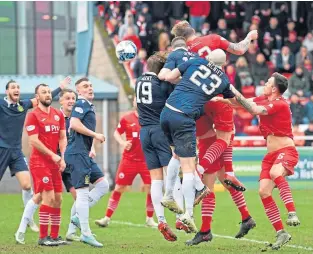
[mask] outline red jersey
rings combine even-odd
[[[50,112],[48,113],[44,112],[38,107],[28,114],[25,125],[28,136],[38,134],[38,139],[51,151],[56,154],[58,149],[59,142],[60,136],[60,131],[65,129],[65,120],[62,112],[50,106]],[[37,150],[36,148],[32,147],[30,158],[30,162],[34,167],[37,165],[42,167],[43,163],[51,164],[55,164],[52,160],[50,156],[44,154]]]
[[[222,37],[216,34],[210,34],[210,35],[198,37],[196,38],[192,41],[188,41],[187,43],[188,49],[192,52],[198,53],[200,57],[205,58],[209,55],[210,52],[216,49],[221,49],[225,51],[226,51],[229,46],[230,42],[225,39]]]
[[[128,114],[121,118],[120,122],[116,130],[122,135],[124,132],[126,135],[126,139],[127,141],[131,140],[132,142],[132,146],[130,150],[129,151],[125,150],[124,149],[123,156],[124,158],[135,161],[144,161],[144,156],[141,145],[140,140],[139,133],[140,135],[140,128],[139,121],[138,117],[135,112],[132,112]]]
[[[261,132],[265,139],[266,139],[268,135],[272,135],[282,137],[286,137],[293,138],[292,129],[292,116],[290,108],[288,103],[282,96],[270,102],[265,96],[260,96],[255,98],[254,97],[254,102],[258,105],[262,105],[267,109],[268,115],[259,115],[260,121],[259,127]]]

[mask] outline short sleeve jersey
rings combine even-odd
[[[23,129],[27,111],[33,107],[32,102],[30,99],[25,100],[21,100],[16,104],[9,103],[6,98],[4,99],[0,99],[0,147],[9,148],[21,148],[21,144]]]
[[[40,141],[50,150],[54,153],[57,153],[58,146],[60,138],[60,131],[65,129],[65,121],[62,113],[57,109],[50,107],[49,113],[44,112],[38,107],[28,114],[26,121],[25,126],[28,136],[37,134]],[[30,158],[30,163],[34,165],[39,165],[43,162],[47,163],[54,164],[50,156],[44,154],[40,152],[40,151],[33,147]]]
[[[188,41],[187,43],[189,51],[197,53],[202,58],[206,58],[209,54],[212,51],[216,49],[221,49],[225,51],[228,49],[230,42],[228,41],[224,38],[219,35],[215,34],[210,34],[210,35],[198,37],[191,41]]]
[[[152,72],[147,72],[140,76],[137,80],[135,89],[137,105],[139,117],[139,122],[141,126],[154,125],[160,125],[160,115],[165,105],[166,101],[173,90],[173,86],[169,83],[164,81],[159,80],[156,74]]]
[[[124,150],[123,155],[123,157],[129,160],[136,161],[144,161],[144,156],[141,145],[140,140],[140,127],[139,123],[138,118],[135,112],[132,112],[122,117],[116,129],[120,135],[125,133],[127,142],[128,140],[132,141],[132,146],[130,150]]]
[[[182,76],[181,81],[177,85],[167,101],[168,104],[181,111],[190,117],[196,119],[198,119],[202,113],[204,104],[216,95],[221,94],[226,98],[233,98],[234,96],[230,89],[230,83],[226,74],[211,62],[201,58],[195,58],[197,59],[192,59],[178,66],[178,68]]]
[[[293,138],[292,129],[292,114],[288,103],[282,96],[270,102],[265,96],[260,96],[255,98],[254,97],[254,102],[258,105],[262,105],[267,109],[268,115],[259,115],[260,123],[259,127],[261,132],[265,139],[266,139],[268,135],[272,135],[282,137],[286,137]]]
[[[83,98],[78,98],[72,109],[71,118],[74,117],[79,119],[85,127],[94,132],[96,128],[96,117],[93,104],[87,100]],[[71,154],[79,154],[83,153],[88,155],[92,146],[93,141],[93,137],[87,136],[70,129],[68,144],[66,151],[66,153]]]
[[[175,49],[168,55],[164,68],[172,70],[179,66],[181,64],[188,61],[189,60],[194,58],[199,57],[198,54],[191,52],[190,52],[183,48],[178,48],[176,49]]]

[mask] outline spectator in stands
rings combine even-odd
[[[126,35],[121,39],[124,40],[128,40],[133,41],[136,46],[138,51],[139,50],[143,47],[142,46],[140,39],[135,33],[134,28],[133,26],[129,26],[128,28],[127,26],[127,31]]]
[[[305,130],[304,135],[307,136],[313,136],[313,121],[310,121],[309,126],[308,124],[308,129]],[[305,142],[304,146],[313,146],[313,140],[305,140]]]
[[[307,27],[308,31],[312,32],[313,30],[313,1],[309,1],[305,2],[306,4],[307,18],[306,16],[307,22]]]
[[[261,29],[263,29],[268,26],[271,15],[271,2],[267,1],[261,2],[259,2],[259,9],[260,13],[259,14],[257,13],[260,17],[261,21],[260,26]]]
[[[170,5],[165,1],[147,1],[147,2],[149,5],[150,12],[152,17],[152,23],[156,23],[160,21],[164,21],[162,22],[167,26],[169,26],[169,17]]]
[[[289,33],[293,32],[297,32],[295,30],[296,26],[295,22],[292,20],[291,20],[287,23],[287,27],[285,28],[284,37],[284,39],[285,43],[288,39]]]
[[[228,40],[229,40],[230,33],[231,33],[230,29],[227,28],[227,24],[225,20],[226,19],[219,19],[218,22],[218,28],[216,29],[216,33],[221,36]]]
[[[298,95],[296,94],[292,94],[290,98],[290,109],[292,113],[292,121],[294,125],[297,124],[301,124],[303,120],[304,116],[304,111],[305,113],[304,106],[300,103],[300,99]]]
[[[187,7],[186,7],[184,2],[182,1],[172,1],[167,3],[170,5],[170,12],[169,10],[170,16],[170,27],[173,27],[176,23],[177,22],[186,19],[188,16],[187,12],[186,14]]]
[[[304,132],[300,130],[299,126],[298,124],[294,124],[293,127],[293,134],[295,137],[298,136],[304,136]],[[294,142],[296,146],[303,146],[305,144],[305,140],[304,139],[298,140],[294,139]]]
[[[289,92],[292,94],[298,94],[300,97],[305,96],[303,97],[308,97],[311,95],[310,88],[310,82],[309,77],[307,71],[305,72],[302,66],[298,66],[295,71],[294,73],[289,80]]]
[[[284,46],[281,51],[281,53],[277,55],[276,64],[276,71],[278,72],[282,72],[293,73],[293,72],[295,69],[295,56],[291,53],[289,48],[288,46]]]
[[[257,87],[258,86],[263,86],[268,79],[270,75],[268,65],[266,64],[264,55],[261,53],[259,53],[256,58],[256,63],[251,65],[251,73],[254,81],[254,85]]]
[[[288,20],[289,16],[290,9],[289,8],[289,3],[286,1],[273,1],[271,6],[272,14],[273,16],[277,17],[278,23],[281,29],[283,29]]]
[[[120,9],[119,5],[114,5],[114,8],[112,10],[110,9],[111,11],[109,15],[110,15],[110,18],[113,18],[120,22],[122,21],[123,17],[121,11],[120,13]]]
[[[159,35],[158,50],[161,51],[166,51],[168,47],[170,44],[170,38],[168,33],[167,32],[163,32]]]
[[[222,4],[223,8],[224,18],[226,20],[227,24],[230,29],[234,29],[237,28],[238,22],[240,18],[240,6],[239,2],[231,1],[224,1]]]
[[[230,32],[229,37],[229,41],[232,43],[237,43],[239,41],[238,38],[237,34],[233,28]],[[229,58],[228,60],[230,64],[235,64],[238,59],[241,56],[233,54],[229,54],[228,56]]]
[[[151,41],[151,48],[149,53],[148,51],[148,56],[152,54],[154,52],[159,50],[159,38],[162,33],[167,32],[167,30],[165,26],[163,21],[161,20],[154,24]]]
[[[256,63],[256,57],[259,52],[259,51],[257,47],[254,43],[251,43],[249,46],[248,50],[245,55],[248,62],[250,66],[251,66],[251,65]]]
[[[297,39],[297,33],[295,32],[290,32],[288,36],[288,40],[286,41],[285,46],[288,46],[289,47],[291,52],[295,55],[299,52],[301,46],[301,42]]]
[[[243,3],[245,11],[245,13],[243,25],[243,31],[246,35],[248,33],[249,29],[249,28],[251,24],[252,19],[255,14],[255,12],[257,9],[257,3],[255,2],[246,1],[244,2]]]
[[[133,15],[130,10],[127,10],[124,19],[124,24],[120,26],[118,34],[119,36],[119,40],[121,40],[125,37],[127,33],[128,27],[132,27],[134,30],[134,34],[137,35],[138,35],[138,28],[134,23],[134,19]]]
[[[142,47],[149,51],[149,46],[150,48],[151,43],[149,39],[152,33],[152,27],[151,23],[146,21],[146,17],[143,13],[139,13],[136,24],[138,26],[139,30],[139,38],[142,44]]]
[[[135,60],[131,62],[131,69],[132,69],[134,74],[134,78],[136,79],[140,76],[145,72],[147,71],[147,63],[146,59],[147,57],[147,53],[145,49],[143,48],[142,47],[139,51],[137,56]]]
[[[273,18],[270,18],[269,26],[265,29],[265,34],[269,34],[270,41],[273,43],[273,48],[276,49],[280,49],[282,46],[282,33],[281,29],[278,25],[278,19],[275,17],[271,17]]]
[[[249,86],[253,85],[253,79],[249,69],[247,61],[245,58],[246,57],[240,56],[236,63],[236,85],[242,89],[245,86]]]
[[[238,87],[235,80],[236,76],[236,71],[234,66],[232,65],[227,65],[226,69],[226,73],[228,77],[231,84],[235,85],[236,89],[239,91],[241,91],[241,88]]]
[[[190,21],[191,26],[195,29],[196,32],[201,32],[201,30],[202,26],[205,21],[205,18],[209,16],[211,7],[211,3],[208,1],[186,1],[186,6],[189,7]]]
[[[235,133],[236,136],[248,136],[244,133],[244,129],[245,125],[244,122],[237,113],[236,110],[233,110],[233,118],[236,132]]]
[[[304,66],[305,60],[310,60],[311,63],[313,61],[313,57],[311,53],[309,52],[308,51],[306,47],[304,46],[302,46],[296,56],[296,65],[299,66],[299,65]]]
[[[148,23],[151,23],[152,21],[152,17],[150,13],[149,12],[149,8],[148,4],[144,4],[142,5],[141,14],[145,17],[145,21]]]
[[[305,108],[305,118],[307,118],[307,121],[312,122],[313,122],[313,95],[311,95],[310,98],[310,100],[306,103]]]
[[[206,35],[210,34],[210,24],[206,22],[205,22],[202,27],[201,32],[202,36],[206,36]]]
[[[311,32],[307,33],[307,34],[304,40],[303,41],[302,45],[306,47],[311,54],[313,54],[313,33]]]

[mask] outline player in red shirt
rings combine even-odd
[[[171,33],[175,36],[181,36],[186,39],[189,51],[197,53],[200,57],[204,58],[208,58],[211,52],[217,49],[221,49],[230,53],[238,55],[243,55],[248,49],[251,41],[258,38],[258,34],[257,30],[250,31],[245,39],[238,43],[232,43],[228,41],[224,38],[216,34],[212,34],[205,36],[198,37],[193,29],[187,21],[182,21],[173,26]],[[208,166],[213,163],[216,159],[220,157],[222,153],[226,150],[229,145],[231,139],[232,133],[218,130],[217,133],[217,138],[215,142],[210,146],[206,153],[205,158],[203,162]],[[211,61],[219,65],[223,65],[226,60],[222,59],[208,59]]]
[[[116,183],[115,188],[110,197],[105,217],[94,222],[101,227],[106,227],[109,225],[111,217],[115,211],[119,203],[122,194],[126,191],[128,186],[132,185],[133,181],[137,174],[140,174],[144,184],[144,189],[147,193],[146,204],[146,225],[150,227],[156,227],[159,225],[153,220],[154,208],[152,202],[150,193],[151,181],[150,173],[147,167],[139,138],[140,128],[138,117],[136,101],[136,95],[134,98],[133,105],[136,110],[122,117],[118,126],[114,134],[116,140],[124,149],[123,155],[116,174],[115,183]],[[121,137],[125,132],[126,140]]]
[[[264,87],[264,95],[253,99],[245,99],[234,87],[230,87],[235,94],[235,98],[230,100],[233,103],[238,103],[253,115],[259,115],[260,121],[260,130],[262,134],[267,141],[267,153],[262,162],[262,169],[260,175],[260,183],[259,192],[266,214],[277,233],[277,240],[271,247],[276,250],[280,248],[291,240],[291,236],[284,229],[278,208],[272,196],[272,192],[275,186],[279,189],[281,201],[282,199],[288,212],[288,217],[286,224],[290,226],[296,226],[300,224],[296,211],[289,185],[285,177],[294,174],[294,168],[298,162],[299,156],[294,144],[292,132],[292,120],[290,108],[288,102],[281,96],[288,88],[288,80],[282,75],[278,73],[274,73],[268,80]]]
[[[30,169],[33,180],[34,188],[36,194],[40,193],[42,198],[42,203],[39,210],[40,232],[40,236],[38,244],[44,246],[54,246],[67,243],[59,237],[59,232],[61,217],[62,185],[62,180],[61,173],[65,168],[64,154],[67,143],[64,117],[60,111],[50,106],[52,102],[52,98],[50,88],[45,84],[39,84],[35,90],[36,98],[39,102],[38,106],[35,110],[28,114],[25,125],[29,140],[32,149],[30,157]],[[50,222],[51,228],[50,237],[48,237],[48,228]],[[60,149],[61,156],[57,155],[58,145]]]

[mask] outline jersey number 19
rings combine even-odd
[[[191,77],[190,76],[190,81],[194,84],[200,87],[201,87],[205,94],[210,95],[221,85],[222,81],[220,77],[214,73],[207,67],[204,65],[200,65],[198,69],[199,70],[194,71]],[[203,80],[210,78],[212,81],[208,86],[197,79],[199,78]],[[209,89],[208,87],[209,85]]]
[[[136,99],[137,103],[150,104],[152,103],[152,86],[151,82],[138,82],[137,84]]]

